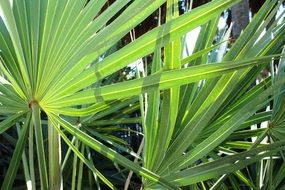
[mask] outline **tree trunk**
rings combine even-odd
[[[241,33],[244,28],[246,27],[249,22],[249,5],[248,0],[242,0],[241,2],[232,7],[231,12],[232,16],[233,28],[232,35],[234,39],[237,39]]]

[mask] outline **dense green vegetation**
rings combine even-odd
[[[118,0],[106,7],[107,0],[12,0],[0,0],[0,136],[1,150],[7,150],[7,155],[0,158],[2,179],[0,189],[86,189],[118,189],[124,186],[132,189],[165,189],[285,189],[284,137],[285,117],[285,61],[284,57],[285,31],[284,11],[276,15],[283,1],[267,0],[238,39],[234,41],[230,40],[231,26],[224,31],[216,31],[222,12],[239,2],[239,0],[214,0],[181,15],[178,8],[178,0]],[[157,27],[137,38],[132,30],[154,12],[158,12]],[[190,42],[194,48],[193,52],[186,51],[187,42],[185,34],[200,26],[199,38]],[[131,33],[131,39],[126,45],[122,45],[122,39]],[[161,19],[161,5],[166,10],[165,19]],[[141,141],[134,147],[131,138]],[[270,75],[260,76],[266,71]]]

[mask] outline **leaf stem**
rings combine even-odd
[[[36,144],[38,157],[38,161],[40,174],[41,185],[41,189],[46,190],[48,189],[48,184],[47,169],[46,164],[44,147],[43,138],[41,121],[40,112],[40,108],[37,102],[33,101],[30,106],[32,110],[32,120],[34,125],[36,140]]]
[[[50,120],[49,118],[48,121],[48,139],[49,167],[49,188],[55,190],[57,190],[62,189],[61,164],[61,150],[60,137],[57,131]]]

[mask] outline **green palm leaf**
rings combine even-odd
[[[89,175],[96,176],[111,189],[116,189],[115,185],[96,166],[91,157],[93,149],[113,162],[141,176],[144,188],[149,189],[161,188],[178,189],[182,186],[197,188],[202,185],[205,189],[218,180],[217,186],[228,187],[217,178],[224,174],[235,187],[240,180],[252,187],[259,187],[242,169],[254,163],[259,167],[259,161],[268,155],[270,168],[264,187],[272,186],[276,188],[283,185],[284,166],[275,174],[273,156],[282,155],[284,141],[280,141],[284,134],[284,79],[284,51],[280,54],[285,42],[285,24],[282,16],[274,18],[283,1],[267,1],[238,39],[233,45],[228,43],[231,27],[214,44],[220,13],[235,4],[240,0],[216,0],[180,15],[178,8],[179,0],[117,0],[109,5],[107,0],[74,1],[68,0],[0,0],[0,111],[1,117],[0,134],[4,136],[17,123],[24,123],[7,173],[1,189],[12,187],[22,154],[26,150],[25,141],[29,138],[29,162],[23,155],[25,175],[31,177],[34,190],[37,181],[35,175],[38,169],[41,189],[58,188],[63,184],[68,186],[68,176],[60,176],[69,168],[61,166],[61,156],[65,155],[64,164],[68,164],[69,159],[73,160],[71,187],[80,189],[84,187],[85,164],[90,170]],[[123,124],[141,124],[143,128],[144,151],[141,157],[124,145],[128,143],[107,133],[118,129]],[[166,21],[123,47],[118,48],[117,44],[132,30],[158,9],[163,7],[166,2]],[[119,70],[124,69],[133,62],[152,55],[153,61],[145,62],[144,76],[133,80],[117,79],[120,74]],[[277,74],[252,87],[255,80],[268,63],[275,61],[281,57]],[[185,47],[185,35],[196,27],[201,27],[198,39],[194,45],[194,53],[183,57],[182,53]],[[271,129],[249,129],[250,126],[269,120]],[[129,158],[122,155],[119,151],[140,159],[139,163],[132,162]],[[268,134],[271,145],[259,145]],[[274,103],[270,111],[260,110],[268,106],[273,99]],[[246,139],[255,137],[259,140],[247,143]],[[224,157],[216,153],[224,152],[233,156]],[[45,150],[46,136],[48,143],[48,157]],[[68,147],[67,154],[60,148]],[[37,158],[38,164],[34,165],[34,159]],[[273,180],[278,173],[282,176]],[[61,145],[61,138],[67,144]],[[128,130],[137,134],[142,132]],[[208,158],[216,160],[211,163]],[[101,187],[98,180],[96,186]],[[35,142],[36,154],[33,148]]]

